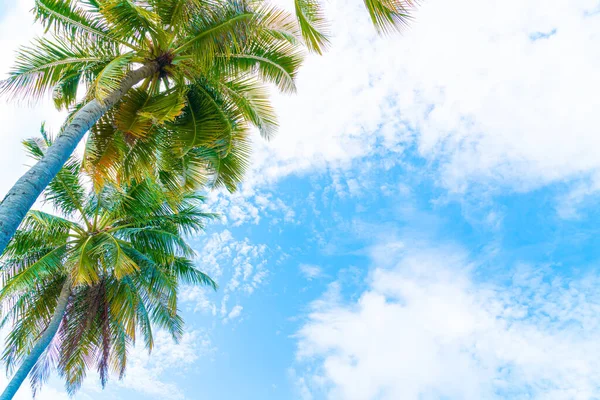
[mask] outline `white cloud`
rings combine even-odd
[[[225,323],[231,321],[240,317],[243,310],[243,307],[240,305],[235,305],[231,310],[227,316],[223,321]]]
[[[183,392],[178,388],[176,384],[163,381],[163,375],[167,372],[182,373],[202,356],[207,356],[215,351],[209,337],[204,333],[197,331],[190,331],[185,333],[179,343],[175,343],[165,331],[159,331],[155,338],[155,347],[150,355],[144,348],[136,348],[130,356],[130,361],[125,378],[117,383],[119,386],[143,393],[152,398],[170,399],[177,400],[186,398]]]
[[[268,247],[264,244],[253,244],[248,237],[238,241],[228,229],[204,237],[194,245],[199,254],[198,263],[198,268],[213,278],[221,286],[216,294],[205,288],[186,287],[182,292],[182,301],[188,305],[192,305],[194,311],[204,311],[217,315],[217,296],[222,296],[219,314],[225,321],[232,310],[228,310],[228,301],[233,295],[238,302],[241,297],[250,295],[264,283],[268,276],[267,264],[269,257]]]
[[[582,218],[583,214],[582,212],[591,201],[596,201],[598,193],[600,190],[600,172],[592,174],[588,179],[582,179],[565,192],[558,195],[556,209],[557,213],[561,218],[568,219],[578,219]]]
[[[48,384],[42,387],[42,390],[37,392],[35,399],[38,400],[69,400],[70,398],[65,391]],[[26,380],[21,387],[15,396],[13,400],[31,400],[33,397],[32,391],[28,380]],[[0,390],[4,390],[10,381],[3,372],[0,376]],[[90,400],[93,398],[83,392],[79,397],[83,400]]]
[[[309,280],[313,280],[314,279],[322,276],[323,274],[322,268],[316,265],[304,264],[300,264],[299,268],[301,273]]]
[[[439,183],[453,191],[463,191],[475,182],[524,190],[560,180],[570,180],[600,170],[600,161],[595,150],[600,143],[596,132],[600,123],[598,93],[600,85],[596,72],[600,66],[597,39],[600,35],[599,14],[588,15],[598,5],[595,0],[522,1],[432,0],[423,3],[411,27],[401,36],[375,39],[360,0],[333,0],[328,2],[335,35],[330,51],[323,57],[310,57],[300,73],[297,96],[276,96],[277,109],[281,117],[281,128],[278,136],[268,144],[258,141],[254,175],[250,182],[270,182],[292,173],[311,173],[349,168],[351,161],[379,153],[394,162],[407,145],[415,144],[418,151],[440,173]],[[555,31],[548,39],[533,41],[531,35]],[[348,181],[348,191],[357,191],[361,181]],[[393,152],[386,155],[384,147]]]
[[[183,304],[194,306],[186,309],[195,312],[207,312],[214,316],[217,314],[216,306],[210,299],[210,294],[212,290],[205,287],[193,286],[183,286],[179,297]]]
[[[461,250],[452,247],[438,248],[411,243],[393,242],[373,249],[374,268],[369,287],[357,301],[346,302],[341,298],[339,285],[334,283],[327,294],[313,305],[313,310],[297,335],[301,390],[319,398],[354,400],[379,399],[491,399],[495,398],[532,399],[588,399],[600,396],[600,345],[597,340],[600,329],[600,296],[596,289],[600,279],[596,276],[573,279],[561,278],[541,268],[519,266],[510,275],[509,286],[492,285],[475,278],[476,267]]]
[[[239,191],[232,193],[222,190],[211,191],[208,195],[207,208],[212,212],[219,214],[224,224],[229,224],[233,226],[239,226],[246,223],[255,225],[259,223],[262,217],[269,219],[271,224],[277,224],[282,221],[286,223],[296,223],[294,210],[281,199],[268,192],[263,187],[261,191],[259,188],[252,185],[244,185]]]

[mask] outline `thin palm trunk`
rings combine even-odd
[[[134,71],[129,72],[121,83],[119,88],[110,94],[105,101],[101,102],[95,99],[89,102],[74,114],[72,120],[65,128],[62,133],[49,148],[43,158],[32,167],[12,187],[0,204],[0,253],[1,255],[23,219],[45,188],[56,175],[71,155],[85,134],[98,119],[124,96],[126,92],[143,79],[151,76],[159,70],[158,62],[151,62]]]
[[[58,299],[55,311],[48,326],[41,336],[39,340],[34,346],[32,350],[23,361],[20,367],[17,371],[0,397],[0,400],[10,400],[14,397],[21,385],[28,375],[40,357],[49,345],[57,332],[66,309],[71,290],[71,283],[68,278],[64,284]]]

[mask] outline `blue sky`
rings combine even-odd
[[[277,138],[267,143],[256,137],[253,167],[238,193],[207,193],[207,208],[221,213],[223,219],[192,240],[199,255],[197,264],[219,281],[218,292],[185,288],[182,297],[188,333],[178,346],[163,337],[151,357],[135,350],[127,377],[100,392],[93,373],[75,399],[90,399],[370,399],[600,399],[600,297],[598,293],[600,172],[598,95],[600,88],[599,3],[595,0],[520,1],[432,0],[423,4],[411,28],[402,35],[376,39],[358,0],[327,1],[335,36],[327,56],[309,58],[300,75],[296,96],[274,96],[281,126]],[[4,192],[24,169],[18,141],[36,133],[41,120],[58,127],[63,117],[48,105],[1,105],[0,192]],[[0,47],[11,50],[34,34],[28,4],[0,3]],[[60,381],[54,378],[39,398],[65,399]],[[0,60],[0,74],[10,68],[11,57]],[[31,398],[25,388],[20,398]]]

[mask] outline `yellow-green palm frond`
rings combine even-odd
[[[296,88],[295,83],[295,78],[304,58],[304,56],[300,47],[287,41],[273,39],[269,42],[263,41],[255,41],[243,49],[229,54],[220,54],[217,60],[214,73],[231,76],[235,76],[254,75],[264,82],[275,84],[282,92],[295,92]]]
[[[217,54],[227,54],[233,50],[244,48],[256,31],[255,17],[253,12],[245,2],[235,1],[231,2],[216,3],[210,12],[195,15],[187,25],[184,32],[175,44],[177,47],[172,51],[179,57],[190,57],[201,66],[208,66]]]
[[[149,2],[161,19],[162,24],[167,26],[176,33],[179,33],[182,27],[186,26],[189,22],[199,14],[211,12],[212,1],[208,0],[150,0]]]
[[[319,0],[294,0],[297,19],[306,45],[309,50],[319,54],[322,54],[329,44],[328,34],[329,26],[323,11]]]
[[[269,139],[273,137],[276,132],[278,126],[276,113],[270,99],[268,88],[255,79],[247,78],[245,79],[237,79],[219,84],[219,88],[225,96],[229,97],[230,101],[234,103],[236,107],[246,120],[252,123],[259,131],[264,138]]]
[[[262,3],[255,9],[255,21],[258,38],[270,37],[281,40],[285,40],[294,44],[299,44],[302,40],[302,32],[297,20],[292,14],[267,3]]]
[[[102,102],[112,93],[119,88],[122,81],[130,69],[130,66],[134,57],[134,53],[126,53],[115,57],[111,61],[104,65],[93,81],[89,90],[90,95],[92,95]]]
[[[86,73],[91,71],[98,67],[110,62],[115,56],[116,49],[109,46],[103,47],[83,44],[76,41],[67,41],[57,38],[51,40],[44,38],[37,38],[31,47],[22,47],[17,54],[15,65],[9,73],[8,78],[0,83],[0,91],[15,96],[24,96],[36,100],[58,87],[68,94],[61,96],[73,101],[79,80],[86,78]]]
[[[115,36],[128,38],[138,46],[142,46],[149,36],[158,32],[160,18],[153,10],[142,2],[131,0],[105,0],[99,2],[99,10],[107,24],[110,30]]]
[[[99,44],[115,44],[117,43],[129,46],[128,42],[114,33],[99,14],[98,4],[94,1],[82,1],[78,2],[71,0],[35,0],[33,11],[36,19],[47,31],[51,30],[57,35],[62,35],[73,38],[77,38],[89,40]],[[84,3],[84,7],[80,7],[78,3]]]
[[[371,18],[373,24],[378,32],[383,34],[387,34],[395,31],[399,31],[406,26],[411,19],[411,14],[416,5],[416,0],[363,0]]]
[[[127,145],[124,134],[115,128],[113,112],[106,114],[91,128],[89,137],[87,141],[82,165],[83,169],[91,179],[93,183],[95,191],[98,192],[104,187],[107,181],[116,182],[120,163],[127,151]]]
[[[117,129],[124,134],[133,138],[138,138],[150,135],[150,129],[153,125],[151,119],[142,117],[138,112],[150,101],[150,97],[148,93],[142,90],[132,89],[119,105],[118,110],[114,115],[115,120],[114,121],[116,129]]]

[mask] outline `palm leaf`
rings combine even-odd
[[[80,39],[89,40],[99,43],[118,43],[130,47],[132,46],[126,41],[114,35],[102,20],[98,14],[98,9],[93,7],[88,1],[87,10],[77,6],[75,2],[71,0],[35,0],[35,4],[33,10],[36,20],[41,22],[42,26],[47,30],[52,30],[57,34],[62,34]]]
[[[196,15],[190,22],[187,28],[187,35],[180,39],[181,43],[173,52],[179,55],[189,54],[199,65],[209,65],[216,53],[228,53],[233,49],[240,49],[244,47],[249,39],[253,35],[255,27],[255,20],[254,15],[245,2],[223,2],[210,13]]]
[[[232,101],[243,116],[254,125],[258,128],[261,134],[264,138],[269,139],[274,136],[278,126],[277,119],[274,109],[269,99],[269,94],[267,88],[262,85],[257,81],[253,79],[245,78],[247,79],[238,79],[223,83],[218,82],[220,91]]]
[[[415,0],[363,0],[371,18],[373,24],[379,33],[387,34],[401,29],[406,26],[406,25],[411,18],[411,12],[415,5]]]
[[[319,54],[322,54],[329,44],[328,33],[328,24],[326,20],[320,4],[318,0],[294,0],[297,19],[306,45],[309,50]]]
[[[119,88],[122,81],[128,71],[134,55],[133,53],[125,53],[114,58],[102,68],[102,69],[97,75],[95,80],[92,85],[91,91],[99,101],[103,101],[113,92]]]
[[[108,24],[110,30],[116,37],[127,37],[139,46],[145,41],[147,34],[155,33],[157,30],[157,24],[160,18],[150,8],[137,4],[132,0],[104,0],[99,3],[99,10]]]
[[[0,83],[0,93],[8,93],[14,96],[21,95],[36,99],[49,92],[55,87],[69,81],[71,85],[74,74],[83,71],[110,60],[111,53],[109,48],[102,49],[92,46],[83,46],[76,42],[66,42],[56,37],[53,41],[43,38],[39,38],[33,41],[33,47],[23,47],[19,49],[16,58],[16,62],[7,79]]]

